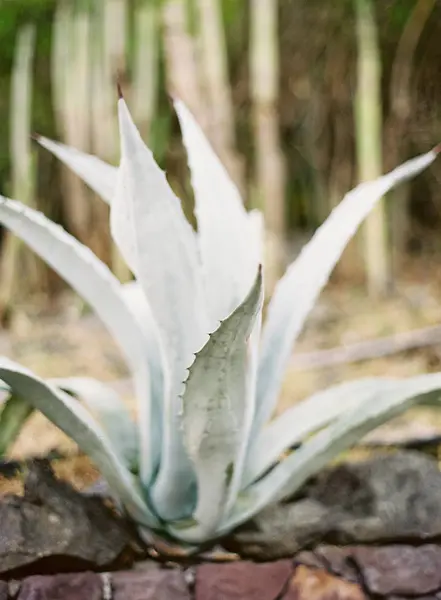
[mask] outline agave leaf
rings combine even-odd
[[[197,478],[198,499],[194,517],[198,524],[198,530],[202,539],[213,534],[225,510],[225,506],[237,456],[240,450],[247,410],[246,404],[250,399],[248,374],[249,360],[248,340],[253,328],[256,318],[261,311],[263,298],[261,269],[259,269],[254,285],[246,298],[232,314],[222,322],[196,357],[190,369],[183,397],[183,408],[182,423],[184,434],[185,447],[194,464]]]
[[[183,142],[186,148],[195,198],[195,212],[198,224],[198,239],[201,252],[206,297],[210,316],[217,321],[224,319],[243,299],[252,285],[259,262],[253,252],[252,235],[247,214],[238,190],[212,148],[206,137],[194,118],[182,101],[175,100],[174,105],[181,127]]]
[[[86,247],[60,227],[38,212],[15,201],[0,196],[0,222],[19,237],[57,272],[91,305],[121,348],[134,374],[135,381],[143,412],[143,423],[140,423],[141,445],[146,480],[152,473],[159,459],[159,448],[152,441],[150,434],[153,428],[150,424],[151,401],[161,402],[161,398],[153,395],[155,380],[150,379],[148,342],[127,304],[122,292],[122,286],[105,265]]]
[[[27,369],[16,363],[4,358],[0,358],[0,377],[9,385],[13,392],[28,400],[38,410],[76,442],[81,449],[86,453],[97,466],[111,488],[119,498],[131,516],[141,524],[153,528],[158,526],[158,521],[146,504],[134,478],[120,460],[107,436],[84,407],[69,395],[42,380]]]
[[[86,377],[71,377],[69,378],[55,378],[47,380],[48,383],[82,400],[91,412],[95,415],[109,439],[115,452],[130,470],[137,469],[138,465],[138,449],[137,428],[131,417],[127,407],[113,388],[95,379]]]
[[[68,167],[76,174],[95,192],[110,206],[116,189],[117,177],[117,168],[103,161],[97,157],[80,151],[74,148],[39,135],[34,135],[37,142],[49,151]]]
[[[260,310],[256,320],[247,345],[248,359],[246,398],[240,444],[235,463],[227,501],[225,509],[225,513],[229,512],[235,503],[238,495],[243,486],[243,477],[250,445],[252,440],[253,421],[255,415],[256,395],[257,373],[259,354],[259,348],[262,318],[262,310]]]
[[[27,400],[15,394],[11,394],[6,400],[3,405],[0,414],[0,456],[5,455],[12,445],[18,436],[23,426],[33,412],[33,408]]]
[[[437,146],[434,150],[405,163],[389,173],[371,182],[363,183],[347,194],[303,249],[299,257],[293,262],[277,285],[268,308],[267,319],[263,329],[262,349],[259,367],[257,391],[257,410],[254,430],[259,430],[270,417],[275,407],[280,386],[291,355],[293,345],[301,330],[309,313],[349,240],[380,198],[397,185],[415,176],[432,164],[441,149]]]
[[[152,412],[151,416],[152,428],[150,432],[152,446],[157,449],[155,460],[152,466],[155,471],[158,467],[162,437],[163,409],[163,400],[165,396],[165,366],[158,328],[141,286],[136,280],[122,285],[122,292],[127,305],[137,320],[147,342],[147,352],[150,371],[151,397],[159,401],[153,401],[149,407],[148,398],[138,396],[140,419],[140,427],[148,422],[148,410]],[[143,417],[143,412],[147,410],[147,416]]]
[[[427,402],[434,394],[439,398],[441,394],[441,373],[434,373],[396,381],[394,385],[385,387],[382,391],[372,390],[372,394],[349,412],[321,431],[282,461],[267,475],[245,491],[242,499],[237,503],[236,508],[225,521],[219,531],[220,535],[251,518],[268,505],[288,497],[295,493],[304,483],[343,451],[351,447],[370,431],[402,413],[410,407],[422,402]]]
[[[113,200],[111,211],[111,224],[113,236],[127,262],[132,269],[143,289],[159,329],[169,372],[166,381],[166,399],[164,408],[163,443],[160,471],[152,495],[158,510],[163,518],[171,519],[183,516],[192,497],[194,479],[192,467],[183,449],[181,432],[179,428],[179,394],[186,376],[186,369],[192,361],[194,354],[203,344],[209,331],[202,294],[202,289],[195,237],[190,225],[184,216],[180,202],[171,189],[164,174],[157,165],[150,150],[146,147],[132,120],[124,100],[119,99],[119,116],[121,140],[121,164],[119,172],[118,191]],[[145,482],[145,476],[141,465],[141,479]]]
[[[277,462],[283,452],[302,440],[360,404],[374,393],[385,391],[395,384],[397,380],[390,378],[365,378],[343,383],[318,392],[296,405],[283,412],[280,416],[270,423],[253,439],[248,454],[246,467],[242,481],[242,488],[245,488],[260,477]]]

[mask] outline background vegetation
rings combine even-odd
[[[106,207],[47,153],[28,140],[32,130],[96,154],[110,162],[118,163],[118,143],[115,113],[115,80],[120,80],[140,128],[191,215],[192,203],[185,157],[167,92],[179,94],[195,113],[249,204],[263,207],[267,222],[269,284],[349,188],[361,180],[390,169],[406,158],[424,152],[441,140],[441,81],[439,77],[441,18],[441,6],[434,0],[130,0],[2,0],[0,13],[0,188],[2,193],[37,206],[94,249],[124,279],[129,275],[111,246],[107,231]],[[369,220],[361,236],[349,247],[335,277],[366,285],[372,296],[387,294],[406,269],[410,255],[439,257],[438,231],[441,224],[441,168],[439,164],[384,204]],[[60,281],[3,231],[1,239],[0,299],[3,311],[31,292],[53,295],[60,289]]]

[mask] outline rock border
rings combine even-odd
[[[152,561],[138,564],[134,570],[105,573],[86,572],[54,575],[34,575],[19,581],[0,581],[0,600],[229,600],[359,600],[375,598],[382,600],[402,600],[409,598],[424,600],[441,600],[441,545],[427,544],[421,546],[391,545],[374,547],[366,546],[319,546],[312,551],[301,552],[293,558],[264,563],[241,561],[226,563],[208,563],[184,569],[180,567],[165,567]]]

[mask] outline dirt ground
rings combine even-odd
[[[90,376],[112,383],[121,393],[135,415],[136,406],[126,368],[119,352],[104,328],[93,314],[86,313],[75,296],[67,294],[58,303],[57,310],[42,310],[37,306],[23,308],[15,318],[10,329],[0,331],[0,353],[20,362],[43,377]],[[295,349],[295,353],[310,352],[428,326],[441,324],[441,278],[425,275],[423,265],[417,265],[408,271],[408,278],[398,285],[394,296],[386,300],[368,300],[361,288],[330,285],[321,297]],[[396,376],[407,376],[441,369],[441,345],[358,363],[305,371],[291,370],[287,375],[278,407],[279,412],[317,390],[343,381],[371,375]],[[20,458],[44,454],[54,449],[71,454],[76,452],[75,444],[39,414],[35,414],[27,423],[10,453],[11,457]],[[393,438],[402,435],[425,435],[432,432],[441,432],[441,417],[435,409],[415,409],[381,429],[382,438]],[[73,483],[88,482],[96,476],[94,468],[85,469],[84,458],[77,464],[74,460],[71,466]]]

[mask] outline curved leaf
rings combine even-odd
[[[182,101],[175,99],[174,104],[181,128],[183,141],[186,148],[195,198],[195,212],[198,224],[198,241],[200,246],[207,303],[210,316],[217,321],[223,320],[243,299],[252,285],[259,262],[253,251],[252,232],[249,223],[248,216],[237,188],[219,159],[193,116]]]
[[[347,244],[359,226],[376,204],[386,193],[399,184],[415,176],[432,164],[440,150],[439,146],[430,152],[409,161],[387,174],[371,182],[363,183],[347,194],[303,249],[299,257],[293,262],[277,285],[268,308],[267,320],[263,329],[262,348],[259,369],[257,391],[257,410],[254,429],[258,431],[270,417],[274,410],[281,383],[291,355],[293,344],[300,332],[310,311]]]
[[[198,498],[196,509],[193,516],[198,523],[197,530],[202,540],[213,534],[225,511],[225,507],[237,457],[240,450],[249,399],[249,350],[248,341],[257,316],[261,312],[263,299],[261,269],[259,269],[254,285],[244,301],[219,327],[211,336],[207,343],[197,355],[190,369],[183,397],[183,412],[182,419],[185,447],[194,464],[197,478]]]
[[[143,414],[140,430],[145,482],[150,478],[159,459],[159,449],[152,441],[150,435],[153,428],[151,422],[151,402],[161,402],[162,398],[154,396],[149,371],[149,351],[148,344],[122,293],[122,286],[106,266],[91,251],[63,229],[38,212],[15,201],[0,196],[0,222],[19,237],[71,285],[94,309],[124,353],[133,372],[138,395],[142,400]]]
[[[124,100],[119,99],[119,116],[121,140],[121,164],[119,172],[118,191],[113,200],[111,211],[111,222],[112,234],[122,253],[143,289],[159,329],[169,371],[164,412],[161,466],[153,492],[154,501],[163,518],[172,519],[182,516],[186,506],[185,497],[190,496],[193,479],[192,467],[183,449],[181,433],[179,429],[179,398],[187,367],[192,363],[194,353],[205,343],[208,327],[203,299],[196,243],[194,233],[183,213],[180,202],[171,189],[164,174],[157,165],[150,150],[146,147],[132,120]],[[145,482],[145,475],[141,469],[141,477]]]
[[[318,392],[301,402],[284,411],[281,415],[264,427],[258,435],[253,438],[249,452],[245,470],[242,481],[242,490],[260,477],[277,462],[282,453],[342,415],[351,410],[373,394],[388,390],[398,380],[387,378],[364,378],[357,380],[343,383]]]
[[[147,352],[150,371],[151,398],[156,399],[149,407],[149,397],[138,393],[139,420],[141,428],[147,426],[149,419],[148,415],[151,409],[151,429],[150,434],[152,446],[157,449],[153,459],[152,469],[156,471],[159,465],[163,431],[165,387],[165,366],[158,328],[149,305],[140,284],[136,280],[122,285],[122,292],[127,305],[136,319],[142,331],[147,343]]]
[[[252,441],[253,423],[255,414],[256,400],[256,395],[257,373],[259,354],[259,349],[262,319],[262,310],[260,310],[253,327],[248,343],[248,360],[247,379],[246,398],[240,444],[235,463],[227,501],[225,509],[225,513],[229,512],[235,503],[238,495],[243,486],[243,480],[247,459]]]
[[[158,521],[146,504],[134,478],[121,462],[111,445],[110,441],[85,408],[73,398],[42,380],[20,365],[7,359],[0,358],[0,376],[11,388],[13,392],[28,400],[38,410],[76,442],[81,449],[90,457],[100,470],[112,490],[119,498],[129,513],[138,523],[153,528],[158,526]]]
[[[441,397],[441,373],[434,373],[396,381],[394,385],[388,386],[382,391],[375,391],[359,405],[321,431],[282,461],[267,475],[247,489],[229,517],[225,521],[217,533],[221,535],[247,521],[268,505],[293,495],[304,483],[343,451],[347,450],[372,430],[400,414],[417,403],[425,402],[434,394]]]
[[[110,206],[116,189],[117,177],[117,168],[103,161],[97,157],[83,152],[59,142],[56,142],[40,135],[34,135],[37,142],[49,151],[68,167],[77,175]]]
[[[113,388],[95,379],[86,377],[71,377],[69,378],[57,378],[47,379],[48,383],[82,400],[91,412],[95,414],[104,431],[108,436],[114,450],[120,458],[129,469],[138,468],[138,449],[137,428],[131,417],[127,407]]]

